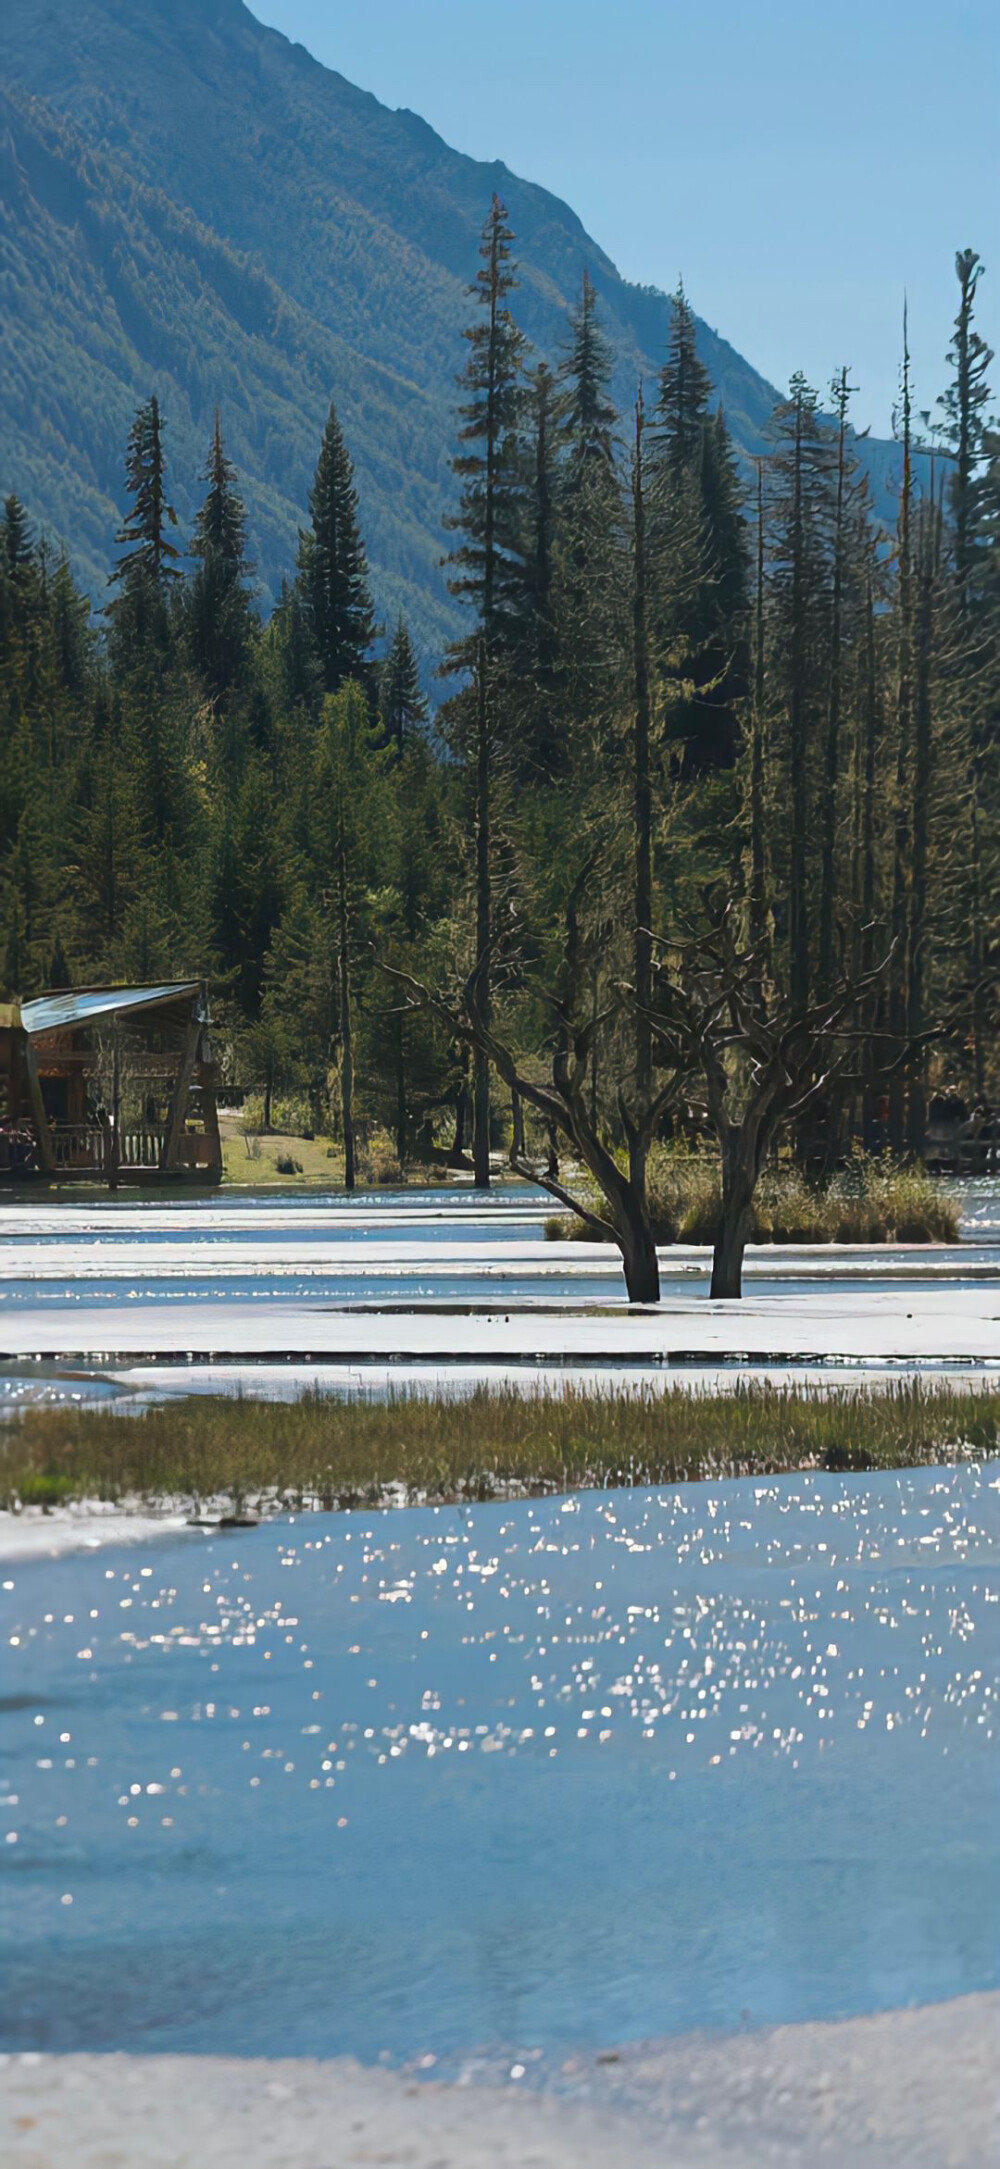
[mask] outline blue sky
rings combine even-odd
[[[508,0],[499,8],[468,0],[255,0],[253,11],[390,106],[412,107],[461,151],[505,163],[564,197],[627,277],[671,289],[681,273],[695,308],[777,385],[799,366],[822,388],[843,361],[857,384],[856,421],[887,433],[896,383],[903,293],[908,292],[918,408],[932,405],[941,386],[954,302],[954,250],[971,244],[988,265],[980,290],[979,328],[1000,349],[1000,0],[841,0],[838,6],[791,0]]]

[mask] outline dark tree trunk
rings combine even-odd
[[[640,1104],[652,1085],[652,1047],[648,1018],[652,989],[652,794],[650,764],[651,711],[647,606],[647,580],[643,450],[644,413],[641,392],[636,408],[633,472],[633,536],[634,798],[634,963],[636,1002],[636,1089]]]
[[[469,1107],[469,1091],[467,1082],[463,1081],[456,1100],[455,1115],[455,1128],[452,1146],[448,1157],[450,1165],[455,1168],[461,1168],[466,1165],[465,1144]]]
[[[860,898],[862,927],[860,963],[862,974],[871,970],[875,888],[875,816],[879,711],[873,578],[869,569],[866,600],[863,723],[864,728]],[[875,1138],[875,1027],[880,998],[873,994],[864,1015],[865,1034],[863,1048],[863,1137],[866,1149],[873,1149]]]
[[[836,388],[839,424],[834,542],[833,585],[829,664],[830,676],[824,768],[822,789],[820,922],[819,935],[819,987],[824,994],[832,984],[834,973],[834,941],[836,894],[836,835],[841,707],[842,631],[845,541],[845,500],[847,473],[846,434],[849,391],[847,368],[842,369]]]
[[[486,644],[480,641],[477,678],[476,862],[476,1012],[485,1027],[491,1022],[491,972],[490,949],[492,912],[490,850],[490,753],[487,690]],[[488,1188],[490,1184],[490,1068],[488,1056],[477,1043],[474,1053],[474,1132],[473,1153],[475,1187]]]
[[[982,983],[985,950],[983,918],[980,829],[980,786],[978,756],[973,759],[970,774],[970,943],[973,984],[972,1007],[972,1042],[975,1094],[981,1104],[985,1098],[985,1062]]]
[[[796,407],[794,454],[789,739],[791,795],[790,887],[789,908],[790,986],[794,1006],[802,1010],[808,1001],[810,966],[810,942],[808,888],[807,656],[803,420],[801,394]]]
[[[767,928],[766,881],[764,720],[766,673],[765,646],[765,550],[763,482],[763,459],[757,459],[757,544],[754,663],[754,694],[751,721],[749,815],[749,935],[751,948],[763,949]]]
[[[405,1080],[405,1056],[403,1018],[397,1015],[395,1023],[396,1105],[396,1139],[397,1155],[402,1170],[407,1156],[408,1144],[408,1126]]]
[[[512,1121],[510,1158],[513,1165],[524,1160],[525,1146],[523,1107],[520,1092],[515,1088],[511,1090],[511,1111]]]
[[[732,1126],[722,1140],[722,1213],[713,1253],[711,1296],[718,1299],[740,1299],[742,1295],[742,1273],[745,1248],[750,1233],[753,1201],[766,1141],[760,1133],[750,1134],[741,1126]]]
[[[924,1031],[926,990],[925,919],[932,774],[932,676],[935,630],[936,540],[932,525],[934,513],[924,515],[918,566],[915,624],[914,717],[911,825],[911,869],[907,955],[907,1037],[912,1046]],[[923,1152],[926,1124],[926,1057],[918,1062],[912,1075],[909,1098],[907,1139],[910,1150],[917,1155]]]
[[[618,1240],[622,1255],[627,1294],[630,1302],[647,1305],[658,1304],[660,1299],[660,1282],[657,1252],[647,1212],[634,1200],[627,1219],[620,1214]]]
[[[349,945],[346,852],[342,820],[338,840],[338,898],[341,1056],[340,1066],[341,1100],[345,1163],[345,1189],[354,1191],[356,1179],[353,1099],[354,1081]]]
[[[903,464],[899,528],[899,650],[897,700],[897,731],[892,911],[893,952],[888,993],[888,1009],[892,1056],[897,1062],[903,1053],[907,1023],[906,950],[910,856],[909,786],[911,751],[912,669],[912,610],[911,517],[912,499],[911,402],[908,343],[905,313],[902,409]],[[889,1143],[894,1153],[901,1154],[905,1143],[905,1087],[902,1067],[893,1069],[889,1081]]]

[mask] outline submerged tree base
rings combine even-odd
[[[523,1396],[510,1388],[483,1386],[466,1399],[427,1399],[413,1395],[337,1400],[308,1395],[293,1405],[212,1397],[164,1405],[127,1418],[108,1410],[29,1410],[0,1432],[0,1506],[47,1506],[79,1500],[213,1502],[213,1510],[263,1511],[475,1499],[622,1486],[660,1485],[815,1469],[854,1470],[902,1467],[1000,1455],[1000,1393],[906,1381],[881,1390],[818,1392],[749,1384],[725,1394],[643,1387],[614,1394],[578,1390]]]

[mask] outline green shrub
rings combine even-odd
[[[16,1496],[21,1506],[40,1506],[44,1509],[68,1501],[76,1495],[77,1487],[71,1476],[28,1468],[21,1471],[17,1479]]]
[[[314,1135],[314,1123],[313,1112],[307,1097],[303,1095],[273,1098],[271,1109],[271,1132],[311,1139]],[[261,1093],[247,1094],[242,1108],[241,1127],[246,1134],[264,1134],[264,1099]]]
[[[363,1182],[375,1186],[393,1186],[402,1184],[404,1178],[403,1169],[393,1141],[387,1132],[375,1127],[358,1152],[358,1170]]]
[[[858,1150],[851,1153],[844,1167],[825,1180],[812,1177],[793,1164],[765,1168],[757,1187],[749,1240],[760,1243],[847,1244],[954,1242],[959,1238],[960,1214],[955,1197],[920,1166],[901,1164],[887,1155],[869,1156]],[[655,1147],[649,1158],[648,1190],[654,1233],[658,1243],[713,1244],[721,1214],[721,1177],[717,1157],[711,1153]],[[550,1239],[591,1240],[585,1223],[554,1217],[545,1224]]]

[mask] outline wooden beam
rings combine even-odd
[[[213,1144],[214,1154],[211,1164],[211,1171],[221,1176],[223,1172],[223,1153],[218,1114],[216,1090],[213,1070],[210,1082],[203,1077],[201,1086],[206,1134]]]
[[[178,1074],[168,1127],[159,1163],[161,1171],[168,1171],[174,1166],[187,1108],[193,1072],[202,1033],[202,1022],[198,1017],[191,1018]]]

